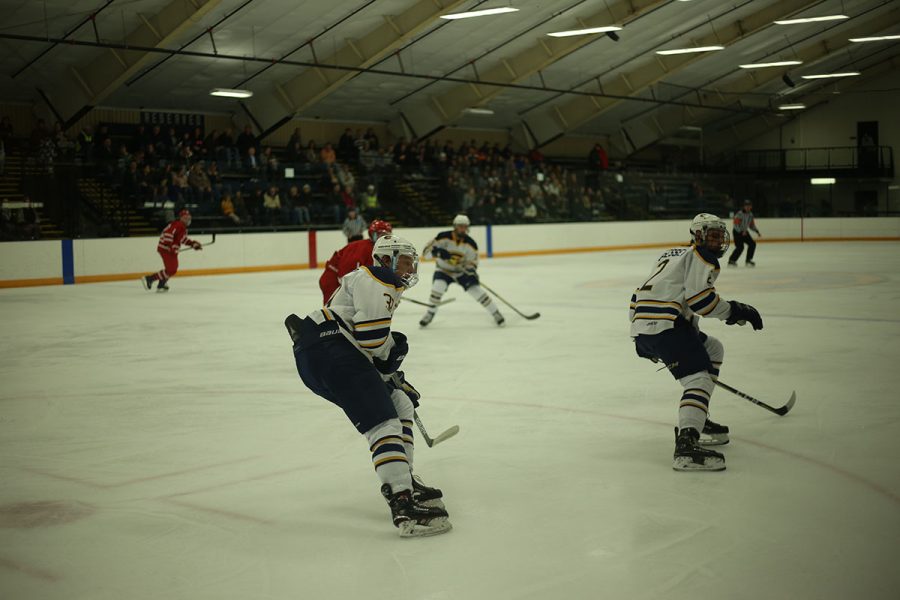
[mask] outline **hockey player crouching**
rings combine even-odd
[[[413,418],[419,395],[398,370],[408,351],[407,337],[398,332],[391,332],[391,320],[405,290],[417,282],[418,255],[413,245],[405,239],[386,234],[376,241],[372,254],[374,266],[363,266],[344,276],[339,287],[323,308],[311,312],[304,319],[292,314],[284,321],[293,342],[293,349],[299,376],[310,390],[340,407],[359,432],[367,438],[375,471],[382,483],[381,491],[389,505],[394,522],[403,537],[441,534],[451,529],[440,490],[427,487],[413,474]]]
[[[167,283],[176,273],[178,269],[178,251],[183,246],[188,246],[196,250],[202,250],[202,244],[187,237],[187,229],[190,225],[192,220],[191,213],[186,209],[182,209],[179,213],[179,218],[173,221],[163,230],[158,243],[157,250],[163,260],[164,268],[157,273],[148,275],[141,278],[141,283],[147,291],[151,290],[154,282],[158,281],[157,292],[165,292],[170,291]]]
[[[453,230],[441,232],[426,245],[422,254],[436,258],[436,268],[434,273],[430,301],[433,306],[429,308],[418,324],[425,328],[433,319],[437,311],[438,304],[451,283],[457,283],[491,314],[498,326],[504,325],[505,319],[493,301],[480,285],[477,273],[478,261],[478,249],[476,243],[468,234],[470,220],[466,215],[460,214],[453,219]]]
[[[709,403],[724,356],[724,347],[720,341],[699,331],[699,316],[722,319],[729,325],[751,323],[754,330],[763,329],[763,323],[758,311],[751,306],[735,301],[726,301],[720,298],[714,286],[720,271],[718,259],[724,255],[729,245],[728,233],[724,222],[714,215],[704,213],[696,215],[690,226],[691,246],[669,249],[659,257],[650,275],[632,296],[630,307],[631,333],[639,356],[664,363],[683,388],[679,406],[673,469],[682,471],[699,470],[725,470],[724,455],[701,446],[727,444],[729,429],[708,419]]]

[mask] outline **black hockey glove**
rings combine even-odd
[[[735,301],[730,301],[731,311],[729,316],[726,321],[727,326],[737,324],[742,326],[749,321],[755,331],[763,329],[763,322],[758,310],[749,305]]]
[[[398,389],[405,393],[412,403],[414,408],[418,408],[421,395],[409,382],[405,380],[405,374],[401,371],[397,371],[392,374],[388,382],[392,389]]]
[[[399,332],[391,332],[394,343],[394,345],[389,352],[387,358],[383,359],[377,357],[373,358],[373,362],[377,370],[383,374],[388,375],[398,370],[409,349],[407,339],[405,335]]]
[[[432,256],[446,260],[450,259],[452,255],[449,251],[443,248],[439,247],[433,247],[431,250]]]

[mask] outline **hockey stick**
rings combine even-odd
[[[480,282],[481,287],[489,292],[519,315],[524,318],[528,320],[533,320],[538,318],[541,316],[539,312],[534,313],[530,315],[527,315],[523,313],[507,301],[492,289],[486,285],[482,282]]]
[[[436,303],[428,303],[420,301],[410,298],[402,298],[405,300],[418,305],[425,306],[431,308],[442,306],[449,303],[453,302],[457,298],[451,298],[447,300]]]
[[[779,408],[775,408],[718,380],[714,382],[719,386],[738,396],[762,407],[763,408],[780,416],[786,415],[793,407],[796,401],[796,393],[794,390],[791,396],[785,405]]]
[[[414,420],[420,431],[424,440],[429,447],[431,447],[456,435],[459,431],[459,426],[455,425],[441,433],[434,438],[431,438],[428,434],[417,412],[414,412]]]
[[[208,243],[202,244],[202,247],[205,247],[214,244],[216,239],[216,234],[212,232],[212,239]],[[184,247],[178,249],[178,253],[180,253],[189,249],[190,248]]]

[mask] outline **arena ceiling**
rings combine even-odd
[[[0,0],[0,101],[47,101],[69,123],[94,106],[251,113],[263,131],[272,131],[293,117],[400,123],[419,137],[446,127],[509,129],[522,144],[541,145],[568,134],[602,137],[624,155],[697,129],[732,143],[779,124],[794,114],[778,110],[780,105],[803,103],[808,111],[839,93],[864,92],[900,65],[900,39],[853,43],[849,39],[900,34],[900,2],[893,0],[126,0]],[[444,20],[440,15],[498,7],[513,7],[518,11],[472,19]],[[603,26],[622,27],[617,32],[563,37],[548,36],[553,32]],[[245,100],[209,96],[212,88],[241,88],[255,93]],[[720,51],[660,56],[658,50],[720,46]],[[773,21],[844,14],[844,19],[780,25]],[[739,64],[797,61],[790,66],[744,69]],[[858,72],[858,77],[805,79],[805,75]],[[485,109],[492,114],[474,114],[471,109]]]

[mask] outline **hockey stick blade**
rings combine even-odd
[[[436,437],[432,441],[432,446],[442,442],[454,436],[458,433],[460,429],[458,425],[454,425],[443,432]]]
[[[796,401],[796,392],[794,391],[786,404],[779,408],[773,407],[725,383],[720,380],[716,380],[715,383],[719,386],[742,398],[743,398],[763,408],[780,416],[786,415],[792,408]]]
[[[796,401],[796,393],[797,392],[793,391],[791,396],[787,403],[782,407],[774,410],[774,412],[780,416],[786,415],[793,407]]]
[[[479,282],[481,287],[493,295],[499,300],[519,315],[527,320],[533,320],[538,318],[541,316],[539,312],[528,315],[522,312],[506,300],[483,282]]]
[[[414,420],[420,431],[428,447],[431,447],[456,435],[459,431],[459,426],[455,425],[440,434],[435,438],[431,438],[428,434],[420,418],[417,413],[414,413]]]

